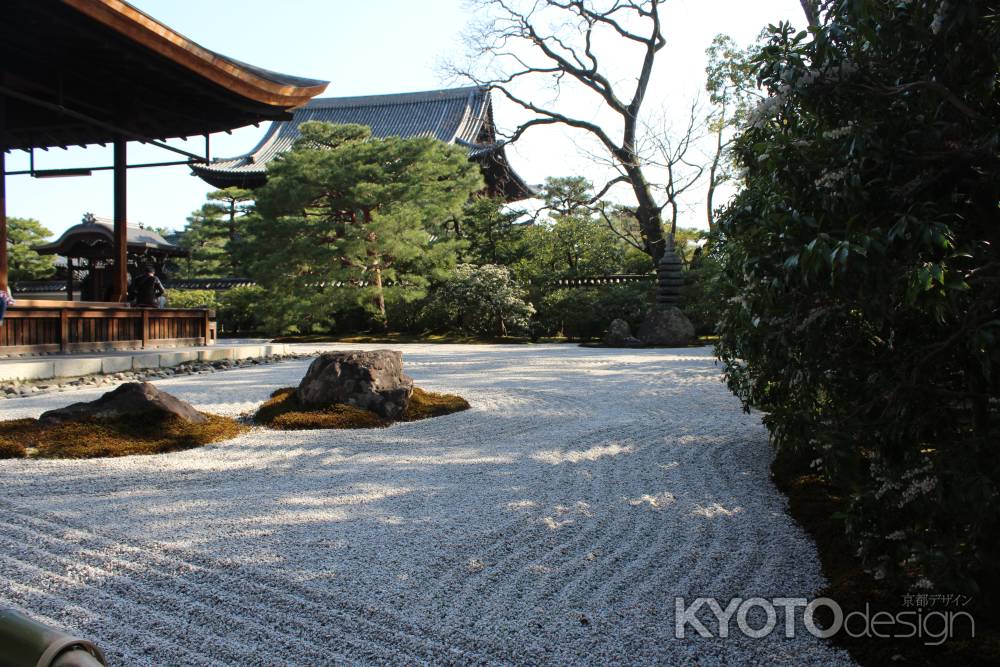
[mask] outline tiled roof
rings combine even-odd
[[[94,217],[89,221],[80,223],[69,228],[55,242],[34,246],[33,249],[40,254],[66,254],[78,241],[92,246],[97,243],[114,244],[114,225],[112,220],[104,217]],[[187,256],[187,251],[166,241],[161,235],[150,229],[129,225],[127,229],[127,246],[130,251],[157,250],[169,256]]]
[[[489,185],[506,192],[510,201],[532,196],[533,192],[507,165],[502,145],[497,143],[492,122],[492,109],[489,89],[480,87],[466,87],[423,92],[356,97],[318,98],[293,111],[293,120],[272,122],[261,141],[250,152],[234,158],[217,159],[208,164],[196,164],[191,167],[197,175],[216,187],[231,186],[256,187],[265,183],[267,164],[277,156],[291,149],[300,136],[299,124],[309,121],[322,121],[339,124],[361,124],[371,128],[373,137],[431,137],[468,148],[470,158],[482,163],[491,162],[502,166],[506,183]],[[496,169],[486,169],[488,179],[495,177]]]

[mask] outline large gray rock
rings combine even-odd
[[[658,303],[653,306],[647,314],[638,332],[638,338],[646,345],[683,346],[691,343],[695,338],[694,326],[681,310],[675,306]]]
[[[604,339],[604,344],[613,347],[631,347],[643,344],[639,339],[633,336],[629,325],[626,321],[619,318],[614,320],[610,323],[608,331]]]
[[[390,350],[331,352],[324,353],[313,361],[297,390],[297,398],[305,407],[323,407],[336,403],[344,403],[372,411],[387,419],[395,419],[402,415],[408,405],[413,388],[413,380],[402,373],[402,352]]]
[[[132,382],[121,385],[92,402],[81,402],[43,413],[38,420],[44,424],[57,424],[69,421],[79,421],[89,419],[113,419],[125,417],[134,417],[144,419],[158,419],[170,417],[177,417],[189,423],[205,423],[208,419],[188,403],[158,389],[152,384],[144,382]]]

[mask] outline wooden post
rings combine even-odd
[[[8,288],[8,252],[7,245],[8,241],[5,193],[5,152],[7,147],[6,134],[5,97],[0,93],[0,291]]]
[[[211,344],[210,337],[210,310],[205,309],[203,313],[202,324],[203,332],[202,343],[205,347]]]
[[[74,272],[73,261],[71,257],[67,257],[67,269],[68,273],[67,284],[67,298],[71,303],[74,299],[74,288],[73,284]]]
[[[142,308],[142,349],[146,349],[149,341],[149,308]]]
[[[127,300],[128,281],[127,264],[127,213],[126,176],[127,172],[126,161],[126,138],[120,134],[114,140],[113,204],[114,218],[114,278],[112,292],[112,300],[122,302]]]
[[[69,313],[67,309],[61,307],[60,312],[60,351],[66,354],[69,350],[69,341],[70,337],[69,326]]]

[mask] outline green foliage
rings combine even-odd
[[[628,285],[586,289],[557,289],[545,295],[540,304],[538,319],[542,326],[542,333],[549,335],[561,334],[571,339],[597,339],[605,334],[612,320],[620,318],[628,322],[633,331],[637,331],[649,306],[652,287]]]
[[[228,335],[254,333],[261,333],[266,331],[265,321],[261,313],[262,309],[266,310],[267,292],[258,286],[240,286],[218,293],[211,290],[190,290],[168,289],[166,293],[168,308],[208,308],[215,309],[220,334]]]
[[[494,265],[475,266],[468,264],[461,264],[456,267],[454,274],[437,285],[424,311],[423,319],[431,329],[452,331],[457,330],[487,336],[503,336],[527,332],[529,319],[534,313],[534,307],[525,301],[526,293],[513,279],[509,270],[505,267]]]
[[[716,207],[715,194],[718,187],[737,178],[731,147],[735,132],[745,124],[755,104],[759,103],[763,97],[757,87],[756,69],[754,59],[757,51],[755,47],[740,49],[729,35],[716,35],[707,51],[706,86],[712,109],[707,119],[708,127],[715,139],[715,151],[708,168],[708,190],[706,196],[706,211],[709,228],[715,230]]]
[[[469,200],[464,207],[459,222],[459,237],[467,241],[467,247],[462,252],[463,261],[476,265],[493,264],[510,266],[526,256],[530,251],[524,240],[525,225],[517,223],[524,213],[514,210],[505,210],[505,204],[502,199],[476,196]]]
[[[444,278],[454,266],[461,243],[446,233],[445,223],[459,215],[472,193],[482,189],[481,174],[462,148],[427,138],[371,138],[368,127],[312,122],[301,125],[302,136],[295,148],[270,166],[268,183],[257,192],[257,215],[247,217],[242,257],[247,258],[250,276],[268,291],[268,299],[261,304],[265,323],[272,331],[303,333],[326,330],[334,324],[337,284],[351,285],[350,297],[370,310],[378,322],[387,324],[384,285],[392,282],[421,292],[432,280]]]
[[[597,209],[587,203],[593,197],[590,182],[578,177],[548,178],[542,194],[549,213],[547,218],[523,230],[522,237],[527,253],[511,267],[519,281],[533,286],[532,297],[539,298],[553,281],[563,278],[621,273],[641,267],[640,272],[649,271],[649,257],[628,245],[599,217]]]
[[[51,277],[55,269],[53,255],[40,255],[31,248],[44,242],[53,234],[36,219],[11,217],[7,219],[8,231],[8,239],[11,244],[8,248],[8,275],[10,283],[25,280],[38,280]]]
[[[711,241],[706,245],[692,251],[688,270],[685,275],[685,285],[682,292],[680,307],[695,327],[696,334],[700,336],[714,334],[726,303],[727,291],[719,259],[712,250],[717,244]]]
[[[263,288],[256,286],[240,286],[228,290],[218,295],[217,317],[221,333],[229,334],[244,333],[260,333],[266,330],[264,318],[262,314],[266,309],[264,304],[269,294]]]
[[[167,289],[165,294],[166,298],[166,307],[171,308],[217,308],[218,304],[217,293],[211,290],[193,290]]]
[[[206,203],[189,217],[186,228],[178,235],[177,244],[191,253],[189,258],[177,260],[175,275],[181,278],[223,277],[231,274],[227,238],[223,223],[223,209],[214,203]]]
[[[422,330],[422,320],[424,307],[428,299],[427,293],[423,290],[394,286],[385,288],[385,299],[387,315],[387,320],[393,323],[393,330],[403,332],[417,332]],[[359,309],[362,323],[351,328],[352,332],[371,329],[376,323],[363,309]],[[343,322],[339,322],[338,329],[346,332]]]
[[[243,223],[242,217],[250,211],[249,201],[252,197],[252,191],[237,188],[228,188],[208,193],[209,201],[191,215],[185,228],[179,235],[178,244],[191,252],[190,258],[178,262],[177,277],[194,278],[237,276],[242,272],[239,248],[240,230]]]
[[[850,499],[846,534],[874,573],[901,584],[916,583],[939,590],[973,591],[1000,581],[1000,456],[1000,304],[998,248],[1000,241],[1000,94],[995,80],[1000,63],[1000,34],[994,2],[923,0],[904,2],[859,1],[830,4],[824,27],[796,34],[787,24],[775,27],[757,65],[769,98],[753,111],[735,149],[747,186],[720,218],[722,272],[732,291],[722,316],[718,349],[729,385],[747,406],[760,408],[778,450],[800,455]]]

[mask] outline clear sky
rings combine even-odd
[[[260,67],[331,82],[324,97],[419,91],[462,84],[446,80],[439,64],[462,51],[461,34],[473,14],[462,0],[130,0],[135,6],[205,47]],[[704,86],[705,50],[714,35],[725,32],[742,44],[751,42],[766,24],[788,19],[797,25],[803,24],[799,0],[670,0],[665,7],[665,34],[669,44],[659,55],[647,106],[669,118],[683,112]],[[112,176],[107,170],[88,177],[47,179],[13,176],[7,177],[7,215],[36,218],[57,234],[79,221],[84,213],[112,216]],[[191,212],[201,206],[210,187],[183,166],[129,170],[129,221],[174,229],[182,228]],[[513,167],[530,183],[540,183],[548,176],[583,175],[598,181],[603,173],[582,154],[572,135],[551,127],[531,130],[509,153]],[[92,147],[83,149],[36,151],[36,168],[111,165],[111,148]],[[252,126],[212,136],[212,156],[236,156],[250,149],[266,130]],[[176,159],[174,154],[130,142],[129,162]],[[27,169],[27,154],[17,151],[8,154],[8,170]],[[501,128],[516,112],[500,104],[495,112]],[[691,211],[686,224],[703,227],[704,213]],[[189,151],[201,152],[204,141],[190,141]]]

